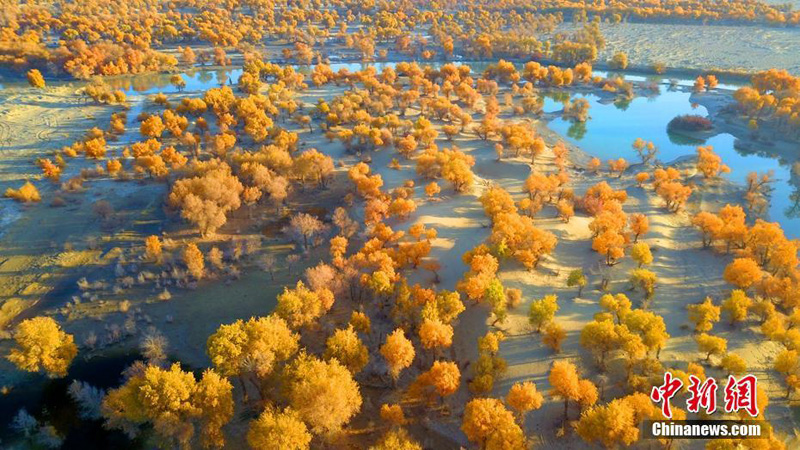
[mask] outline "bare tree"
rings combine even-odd
[[[289,224],[284,230],[286,232],[292,236],[292,238],[303,244],[303,249],[308,249],[310,244],[314,242],[314,237],[324,232],[326,227],[320,220],[313,216],[305,213],[299,213],[293,216]]]

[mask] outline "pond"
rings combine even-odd
[[[684,156],[696,154],[696,145],[711,145],[732,171],[724,177],[738,183],[744,183],[749,172],[765,173],[770,171],[774,173],[773,189],[768,214],[769,219],[780,223],[789,238],[800,238],[800,211],[797,204],[799,188],[791,181],[791,164],[796,161],[782,161],[775,155],[770,155],[769,148],[758,148],[748,151],[737,146],[735,137],[726,133],[716,135],[702,142],[693,142],[667,132],[667,125],[673,117],[684,114],[709,115],[704,106],[693,106],[690,100],[691,93],[681,90],[672,90],[661,84],[659,94],[649,97],[638,97],[624,104],[609,102],[593,94],[576,96],[585,98],[590,104],[590,118],[585,124],[576,124],[558,117],[550,122],[549,126],[569,141],[602,160],[622,157],[632,162],[640,161],[631,145],[636,138],[652,141],[658,148],[657,159],[667,163]],[[549,97],[545,103],[545,111],[555,111],[561,109],[561,104]]]

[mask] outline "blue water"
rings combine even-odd
[[[653,142],[658,148],[657,160],[669,162],[683,156],[695,154],[697,145],[712,145],[715,151],[733,171],[725,177],[739,183],[744,183],[748,172],[755,171],[759,173],[774,172],[773,190],[768,214],[769,219],[780,222],[787,235],[793,238],[800,238],[800,219],[797,212],[792,212],[793,203],[790,196],[799,189],[790,183],[792,164],[769,156],[769,148],[753,148],[756,153],[748,153],[735,147],[735,137],[729,134],[719,134],[701,143],[689,143],[667,133],[667,125],[673,117],[684,114],[709,115],[705,107],[694,105],[690,102],[690,92],[668,90],[662,85],[660,94],[652,97],[637,97],[623,107],[602,100],[597,95],[579,95],[590,102],[590,119],[581,126],[557,117],[548,125],[567,139],[603,161],[612,158],[623,157],[634,163],[640,160],[631,145],[637,137]],[[545,103],[545,111],[556,111],[562,108],[561,103],[548,98]]]

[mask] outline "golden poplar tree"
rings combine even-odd
[[[404,369],[410,366],[414,359],[415,353],[414,347],[412,343],[405,335],[402,329],[398,328],[391,334],[387,336],[386,341],[380,349],[380,353],[386,360],[389,368],[389,372],[395,382],[399,377],[400,372]]]
[[[349,422],[352,417],[360,411],[362,399],[359,387],[348,370],[336,360],[324,361],[302,352],[287,368],[284,374],[284,382],[285,390],[290,407],[297,412],[302,420],[316,433],[323,433],[336,431]]]
[[[298,414],[290,408],[280,411],[268,407],[256,419],[251,422],[247,435],[247,441],[251,448],[255,450],[270,448],[285,450],[309,450],[312,437],[306,425],[300,418]]]
[[[74,342],[73,336],[63,331],[54,319],[47,317],[37,317],[20,322],[14,333],[14,345],[7,358],[20,369],[31,372],[43,371],[51,378],[64,377],[67,373],[68,367],[79,351]]]
[[[494,449],[521,450],[525,448],[525,437],[521,428],[516,424],[512,412],[505,408],[501,401],[493,398],[476,398],[467,403],[464,413],[461,428],[471,442],[476,443],[481,449]]]

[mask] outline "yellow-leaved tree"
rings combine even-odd
[[[109,391],[102,402],[101,411],[108,427],[121,429],[131,436],[136,436],[139,425],[150,424],[161,440],[169,447],[189,448],[199,424],[201,435],[200,440],[204,446],[221,447],[225,444],[221,427],[229,422],[233,414],[232,386],[229,381],[210,369],[205,371],[200,381],[196,380],[194,374],[182,370],[177,362],[167,370],[156,366],[148,366],[144,371],[129,378],[121,387]]]
[[[537,332],[541,331],[542,326],[552,321],[559,308],[556,295],[546,295],[544,298],[531,302],[529,313],[529,323],[534,326]]]
[[[660,418],[660,411],[655,407],[646,394],[639,393],[616,399],[605,405],[596,406],[584,412],[576,427],[576,431],[581,438],[589,443],[598,442],[607,448],[614,448],[621,445],[626,446],[631,445],[639,439],[639,428],[642,421],[649,418]]]
[[[210,336],[207,341],[207,353],[217,371],[224,376],[241,376],[246,373],[254,373],[258,378],[263,378],[272,373],[276,364],[287,360],[296,353],[299,347],[299,335],[293,332],[282,318],[273,315],[265,317],[252,318],[247,321],[239,320],[231,324],[221,325],[215,333]]]
[[[726,311],[730,318],[731,324],[744,321],[747,317],[749,311],[753,303],[752,299],[748,297],[744,291],[736,289],[732,291],[730,296],[721,303],[721,310]]]
[[[429,370],[419,375],[409,390],[412,394],[419,396],[424,396],[430,399],[437,397],[442,398],[454,394],[458,389],[460,385],[460,371],[456,363],[447,361],[435,361]]]
[[[326,361],[301,353],[287,368],[284,374],[284,382],[285,390],[290,407],[297,412],[302,420],[309,425],[314,433],[324,433],[336,431],[346,424],[361,408],[362,400],[358,384],[354,381],[351,373],[335,359]]]
[[[689,312],[689,320],[695,324],[695,331],[703,333],[711,330],[714,323],[720,321],[720,307],[713,305],[711,298],[707,297],[703,303],[686,306]]]
[[[352,325],[347,328],[336,330],[326,343],[325,359],[336,359],[352,373],[355,374],[361,371],[368,361],[369,357],[368,349],[363,343]]]
[[[51,378],[66,376],[68,367],[78,351],[77,347],[74,343],[73,336],[63,331],[54,319],[47,317],[36,317],[21,322],[17,327],[14,334],[15,346],[11,350],[8,356],[9,360],[22,370],[33,372],[43,371]]]
[[[395,383],[399,377],[400,372],[404,369],[410,366],[414,359],[415,353],[413,344],[405,335],[402,329],[398,328],[391,334],[387,336],[386,341],[380,349],[381,355],[386,359],[390,374]]]
[[[297,413],[290,408],[280,411],[268,407],[256,419],[251,422],[247,437],[247,442],[253,450],[272,448],[287,450],[309,450],[312,437],[307,428],[306,424],[302,421]]]
[[[423,450],[423,447],[411,437],[409,433],[403,428],[395,427],[387,432],[376,445],[370,447],[370,450]]]
[[[564,418],[567,419],[568,413],[569,402],[573,401],[585,408],[594,404],[597,400],[597,390],[595,385],[590,381],[586,379],[580,379],[577,369],[574,364],[567,361],[555,361],[552,366],[549,374],[548,379],[552,387],[550,394],[551,397],[564,399]]]
[[[46,83],[41,73],[38,69],[30,69],[26,74],[27,79],[29,83],[32,87],[41,89],[45,87]]]
[[[284,291],[277,297],[277,306],[274,312],[286,321],[291,327],[296,329],[311,324],[329,310],[332,306],[334,302],[334,297],[332,292],[326,288],[321,288],[317,290],[312,290],[306,287],[302,281],[298,281],[295,288],[284,288]]]
[[[542,394],[538,392],[536,385],[532,382],[520,382],[513,384],[506,397],[506,401],[516,414],[520,422],[520,425],[524,426],[524,416],[530,411],[538,409],[542,406],[543,400]]]
[[[505,407],[501,401],[493,398],[476,398],[467,403],[464,413],[461,428],[471,442],[476,443],[481,449],[496,449],[519,450],[526,448],[524,434],[521,428],[516,424],[513,414]]]
[[[717,355],[722,356],[727,351],[727,340],[723,338],[702,333],[695,338],[700,352],[706,354],[706,360],[708,361],[711,355]]]

